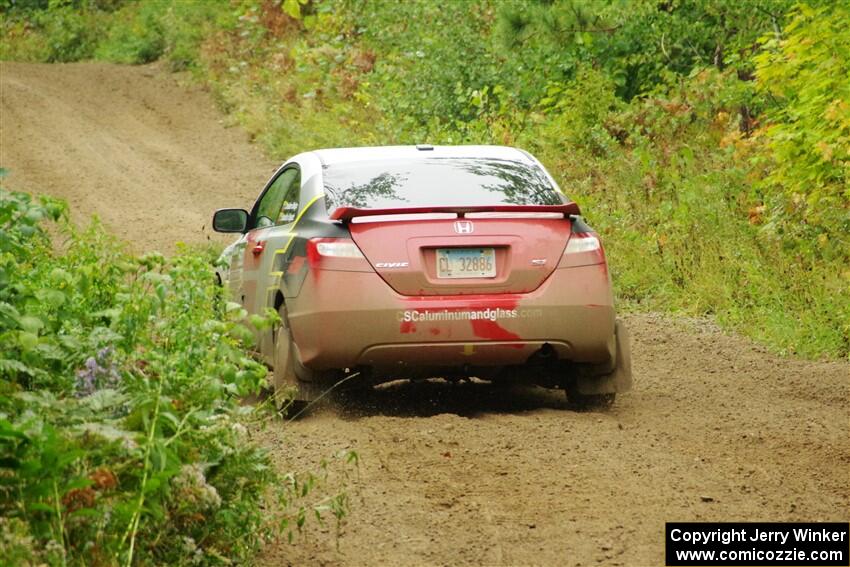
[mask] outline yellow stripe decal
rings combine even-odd
[[[318,194],[312,198],[298,214],[292,223],[289,233],[289,238],[283,248],[275,251],[272,263],[272,269],[274,269],[277,254],[286,253],[297,235],[294,231],[298,223],[307,210],[318,200],[324,197],[324,194]],[[275,282],[275,285],[267,287],[267,302],[272,301],[268,295],[274,290],[280,289],[281,279],[284,273],[283,271],[270,271],[269,274],[271,281]]]
[[[283,248],[279,251],[282,253],[286,253],[294,239],[297,235],[298,234],[294,232],[290,232],[290,237]]]
[[[319,194],[310,200],[306,205],[298,214],[295,220],[294,220],[292,228],[296,228],[295,227],[303,215],[318,199],[323,198],[326,194]]]
[[[290,246],[297,234],[294,230],[300,220],[304,214],[316,201],[325,196],[324,194],[319,194],[312,198],[306,205],[298,214],[292,224],[290,231],[290,237],[283,249],[278,251],[283,253],[287,252]]]

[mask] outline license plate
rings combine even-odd
[[[495,253],[494,248],[446,248],[437,250],[437,278],[487,278],[496,276]]]

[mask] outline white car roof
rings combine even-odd
[[[465,158],[484,158],[516,161],[532,165],[536,162],[525,152],[513,147],[482,145],[434,146],[421,144],[416,146],[395,146],[322,149],[311,152],[319,158],[323,165],[329,165],[362,161],[409,158],[410,159],[442,157]]]

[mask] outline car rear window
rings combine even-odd
[[[327,165],[323,174],[328,212],[340,207],[377,208],[435,206],[472,206],[510,204],[521,205],[557,205],[563,202],[548,178],[539,167],[515,161],[483,158],[436,158],[374,160]]]

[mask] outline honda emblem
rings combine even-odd
[[[471,234],[473,231],[473,223],[470,221],[454,221],[454,229],[457,234]]]

